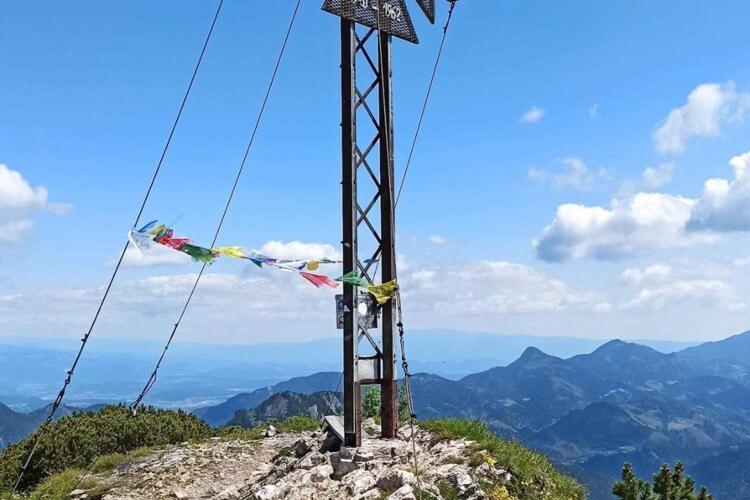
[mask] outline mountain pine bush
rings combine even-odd
[[[622,470],[621,479],[613,485],[612,494],[622,500],[712,500],[712,497],[706,488],[702,486],[698,493],[695,492],[695,481],[685,474],[683,463],[677,462],[673,473],[666,463],[653,477],[653,485],[637,477],[630,463],[625,463]]]
[[[197,417],[182,411],[175,412],[147,407],[141,408],[134,417],[128,407],[119,405],[105,407],[96,412],[83,412],[67,416],[51,424],[44,430],[39,429],[17,444],[9,446],[0,456],[0,493],[12,489],[23,463],[41,431],[41,438],[37,449],[20,485],[20,490],[24,491],[36,485],[49,476],[70,468],[85,469],[99,456],[119,453],[123,454],[141,447],[161,446],[211,437],[211,431],[208,425]]]

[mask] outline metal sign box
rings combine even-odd
[[[374,329],[378,327],[378,321],[377,321],[379,310],[377,303],[372,295],[368,293],[360,293],[358,301],[360,309],[366,308],[365,314],[360,310],[357,315],[361,327],[365,329]],[[336,307],[337,329],[344,329],[344,308],[343,295],[340,294],[336,296]]]

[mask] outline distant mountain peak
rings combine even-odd
[[[645,345],[623,341],[619,339],[614,339],[607,342],[595,350],[592,354],[597,355],[608,354],[616,352],[620,355],[627,354],[640,354],[666,356],[665,355]]]
[[[600,346],[599,349],[608,348],[612,348],[629,344],[629,343],[626,342],[620,339],[613,339]]]
[[[509,367],[524,367],[532,364],[547,363],[560,360],[561,359],[547,354],[535,347],[531,346],[531,347],[526,348],[518,359],[509,365]]]

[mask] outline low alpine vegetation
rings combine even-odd
[[[474,456],[470,457],[471,462],[483,462],[502,464],[515,478],[510,483],[496,488],[492,485],[485,485],[486,491],[498,498],[507,498],[508,493],[513,498],[533,500],[544,498],[564,500],[576,500],[585,498],[585,489],[575,480],[559,472],[546,457],[523,446],[516,442],[507,441],[497,437],[484,422],[477,420],[453,419],[439,419],[420,422],[420,427],[449,439],[462,438],[476,442]]]
[[[144,407],[134,416],[128,407],[120,405],[105,407],[96,412],[83,412],[67,416],[51,424],[45,429],[39,429],[17,444],[9,446],[0,456],[0,492],[11,491],[23,464],[40,432],[41,437],[33,459],[29,465],[19,486],[20,491],[28,491],[49,477],[70,469],[86,470],[97,460],[93,466],[104,470],[121,460],[129,458],[129,453],[144,447],[158,447],[183,442],[203,439],[212,436],[208,425],[193,415],[182,411],[175,412]],[[60,478],[61,483],[67,480],[65,476]]]

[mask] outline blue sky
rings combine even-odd
[[[502,333],[637,338],[716,339],[748,328],[749,189],[728,161],[750,150],[750,55],[746,49],[747,2],[568,2],[461,0],[397,219],[405,300],[413,327],[445,326]],[[0,190],[0,302],[0,335],[80,335],[134,216],[216,5],[211,1],[53,4],[33,1],[7,5],[0,21],[0,115]],[[310,244],[309,252],[335,252],[340,239],[338,23],[313,0],[305,0],[265,118],[220,242],[258,248],[277,240],[276,251],[287,252],[292,241]],[[145,216],[175,223],[178,232],[208,244],[259,104],[294,3],[227,0],[195,87]],[[192,340],[247,342],[332,336],[332,296],[302,283],[230,262],[214,266],[183,335]],[[133,261],[121,274],[111,308],[105,311],[101,335],[159,338],[173,320],[195,265],[170,258],[172,262],[153,266]],[[402,169],[440,33],[409,3],[422,44],[394,43],[396,167]],[[726,179],[730,190],[703,194],[707,179]],[[443,24],[448,3],[438,1],[438,23]]]

